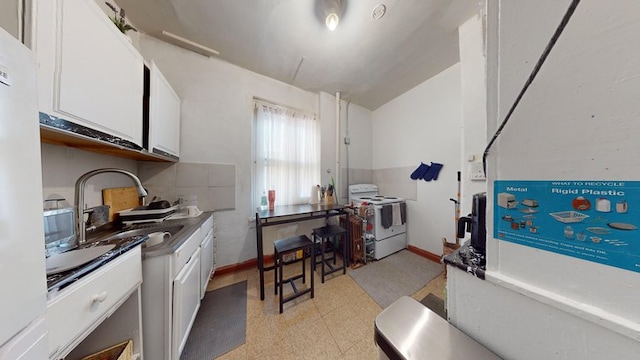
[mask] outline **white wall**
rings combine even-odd
[[[489,155],[489,198],[493,197],[492,180],[612,180],[637,181],[640,160],[637,156],[640,146],[635,135],[640,134],[640,124],[637,120],[640,104],[636,99],[640,89],[640,50],[636,45],[640,30],[636,17],[640,10],[640,3],[633,1],[606,2],[584,1],[578,5],[576,12],[501,136]],[[487,282],[470,277],[464,280],[465,286],[448,285],[448,303],[453,310],[450,314],[452,322],[487,345],[504,358],[523,359],[640,359],[640,308],[637,302],[640,297],[640,278],[637,273],[493,239],[493,223],[488,220]],[[488,128],[493,128],[506,114],[568,6],[570,1],[545,0],[533,3],[502,1],[488,3]],[[493,219],[492,202],[488,203],[487,219]],[[506,313],[518,318],[511,321],[500,315]]]
[[[319,96],[320,100],[320,115],[322,119],[321,162],[322,184],[328,184],[332,177],[341,183],[336,183],[340,203],[346,203],[348,196],[347,188],[349,184],[371,183],[372,155],[372,112],[358,105],[349,103],[348,99],[341,96],[340,107],[340,135],[337,140],[335,135],[336,123],[336,95],[321,92]],[[336,179],[336,140],[340,143],[340,174]],[[350,145],[346,145],[344,140],[348,134],[350,141]],[[347,167],[349,176],[347,180]]]
[[[320,171],[322,185],[327,185],[336,174],[336,138],[335,134],[336,124],[336,99],[333,95],[322,92],[319,95],[319,114],[322,120],[321,127],[321,173]]]
[[[181,140],[180,159],[187,163],[236,164],[236,209],[217,212],[218,230],[218,260],[220,266],[240,263],[256,257],[256,238],[254,224],[248,220],[256,213],[251,206],[252,135],[253,98],[257,97],[280,104],[318,114],[322,123],[322,180],[325,184],[335,172],[335,100],[333,95],[312,93],[254,73],[214,58],[208,58],[147,36],[140,35],[140,51],[147,60],[153,59],[182,99]],[[269,240],[277,235],[277,229],[268,227],[265,231],[265,253],[272,253],[272,247]],[[302,222],[297,232],[309,234],[314,222]]]
[[[487,144],[486,89],[486,78],[485,71],[486,63],[483,26],[484,14],[480,14],[470,19],[459,27],[460,70],[461,76],[463,125],[462,129],[461,198],[461,217],[471,212],[472,198],[473,194],[486,191],[486,181],[472,181],[470,177],[472,164],[478,165],[482,163],[482,155]]]
[[[342,190],[340,195],[345,203],[348,197],[348,185],[367,183],[372,183],[372,167],[373,161],[372,156],[372,112],[369,110],[355,104],[343,101],[341,109],[341,165],[342,171],[341,175],[342,185]],[[349,137],[350,145],[345,144],[345,137]],[[349,171],[345,171],[348,167]]]
[[[372,169],[373,162],[372,155],[372,117],[373,113],[371,111],[353,103],[347,105],[343,100],[342,105],[342,130],[344,135],[348,135],[350,139],[349,152],[349,168],[354,169]],[[342,151],[345,158],[343,158],[343,164],[346,168],[346,151]]]
[[[447,311],[451,323],[505,359],[533,359],[538,360],[565,359],[592,359],[596,360],[621,359],[640,359],[637,339],[621,336],[597,324],[575,316],[568,312],[560,311],[545,302],[532,300],[515,291],[489,281],[480,280],[458,269],[449,267],[447,274]],[[458,301],[448,301],[454,295]]]
[[[379,108],[373,112],[373,170],[379,169],[408,167],[416,168],[421,162],[436,162],[444,164],[437,181],[415,180],[417,188],[417,199],[407,201],[408,244],[435,254],[442,254],[442,236],[450,240],[455,236],[454,211],[453,204],[448,198],[455,198],[457,190],[457,172],[460,168],[461,151],[462,101],[460,71],[460,64],[456,64]],[[411,171],[397,175],[408,179]]]
[[[137,170],[136,160],[132,160],[89,152],[68,147],[41,143],[43,187],[43,199],[64,198],[65,202],[60,203],[61,207],[73,206],[75,197],[74,191],[76,180],[86,172],[100,168],[113,167],[127,170],[135,174]],[[102,204],[102,188],[126,187],[133,186],[133,182],[126,175],[105,173],[97,175],[89,179],[85,187],[85,200],[88,208]],[[46,204],[53,207],[55,202]]]

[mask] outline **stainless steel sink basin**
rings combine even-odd
[[[170,233],[172,237],[185,227],[182,225],[173,225],[169,226],[163,225],[158,226],[151,226],[142,228],[125,230],[112,235],[105,238],[100,239],[101,243],[102,242],[118,239],[121,239],[129,237],[143,235],[147,235],[156,232],[166,232]]]

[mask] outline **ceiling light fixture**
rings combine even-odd
[[[325,24],[330,31],[334,31],[337,27],[339,23],[342,7],[342,0],[324,0],[323,5],[325,17]]]
[[[339,18],[337,14],[332,12],[333,13],[328,14],[325,20],[326,25],[330,31],[334,31],[336,29],[339,22]]]

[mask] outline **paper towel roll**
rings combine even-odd
[[[312,186],[311,195],[309,203],[313,205],[318,204],[319,202],[319,188],[316,186]]]

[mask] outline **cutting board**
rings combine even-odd
[[[140,200],[137,189],[134,187],[125,187],[123,188],[111,188],[103,189],[103,205],[110,205],[109,216],[109,222],[113,221],[115,216],[118,212],[136,207],[140,205]]]

